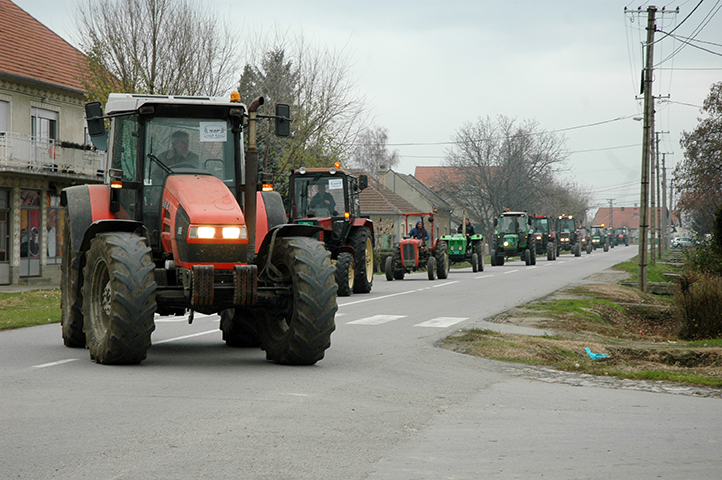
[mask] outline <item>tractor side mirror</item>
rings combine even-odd
[[[429,222],[432,223],[434,222],[434,218],[433,216],[429,216],[428,219]]]
[[[275,125],[276,135],[280,137],[286,137],[290,136],[290,125],[291,121],[290,116],[290,108],[288,104],[276,104],[275,121]]]
[[[94,146],[98,149],[103,151],[107,150],[108,137],[105,128],[102,105],[100,102],[90,102],[85,105],[86,120],[88,128],[88,133]]]
[[[359,183],[358,181],[359,186],[359,190],[363,190],[367,188],[368,186],[368,176],[364,174],[363,174],[359,176]]]
[[[496,227],[498,226],[498,218],[494,218],[493,221],[493,226]]]

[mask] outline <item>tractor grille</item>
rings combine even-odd
[[[401,251],[402,259],[404,266],[416,266],[416,251],[414,243],[407,243],[402,245]]]

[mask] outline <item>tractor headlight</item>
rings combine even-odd
[[[238,227],[232,226],[234,227],[223,227],[222,231],[222,235],[224,239],[235,239],[242,238],[241,236],[245,229]]]
[[[509,246],[509,242],[508,241],[504,241],[503,245],[506,247]]]
[[[245,226],[190,226],[188,233],[188,239],[219,239],[230,240],[247,239],[247,230]]]
[[[215,227],[201,226],[198,227],[194,226],[189,229],[189,238],[209,239],[215,237]]]

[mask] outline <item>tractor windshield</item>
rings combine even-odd
[[[222,180],[232,191],[235,187],[235,152],[230,122],[226,120],[216,119],[169,117],[153,117],[146,120],[143,171],[143,220],[152,230],[157,229],[164,182],[167,176],[173,173],[192,173],[210,174]]]
[[[602,227],[592,227],[591,234],[594,236],[600,236],[604,235],[604,228]]]
[[[501,216],[499,223],[499,232],[506,233],[517,233],[524,230],[524,218],[520,216]]]
[[[344,190],[344,178],[317,175],[295,176],[294,189],[294,202],[296,206],[298,218],[325,217],[342,216],[346,210]]]
[[[540,218],[536,219],[535,220],[535,232],[538,233],[548,234],[549,232],[549,227],[548,220],[549,219],[545,218],[538,219]]]
[[[562,232],[566,232],[570,233],[574,231],[575,229],[574,219],[562,218],[560,221],[560,231]]]

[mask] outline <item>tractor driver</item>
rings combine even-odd
[[[189,136],[187,132],[182,130],[178,130],[171,135],[171,148],[168,150],[158,155],[158,159],[167,166],[172,168],[174,166],[182,164],[199,168],[199,159],[197,155],[189,150]]]
[[[423,227],[423,223],[420,219],[416,224],[415,228],[409,231],[409,236],[412,238],[420,239],[425,241],[430,239],[429,234],[427,230]]]
[[[466,231],[467,247],[467,251],[471,251],[471,235],[475,234],[474,228],[469,219],[465,219]],[[457,233],[463,233],[464,229],[464,222],[457,227]]]
[[[316,215],[323,216],[324,213],[330,216],[334,214],[336,207],[334,197],[326,190],[327,186],[325,185],[317,185],[317,192],[311,200],[309,205],[309,209],[314,211]]]

